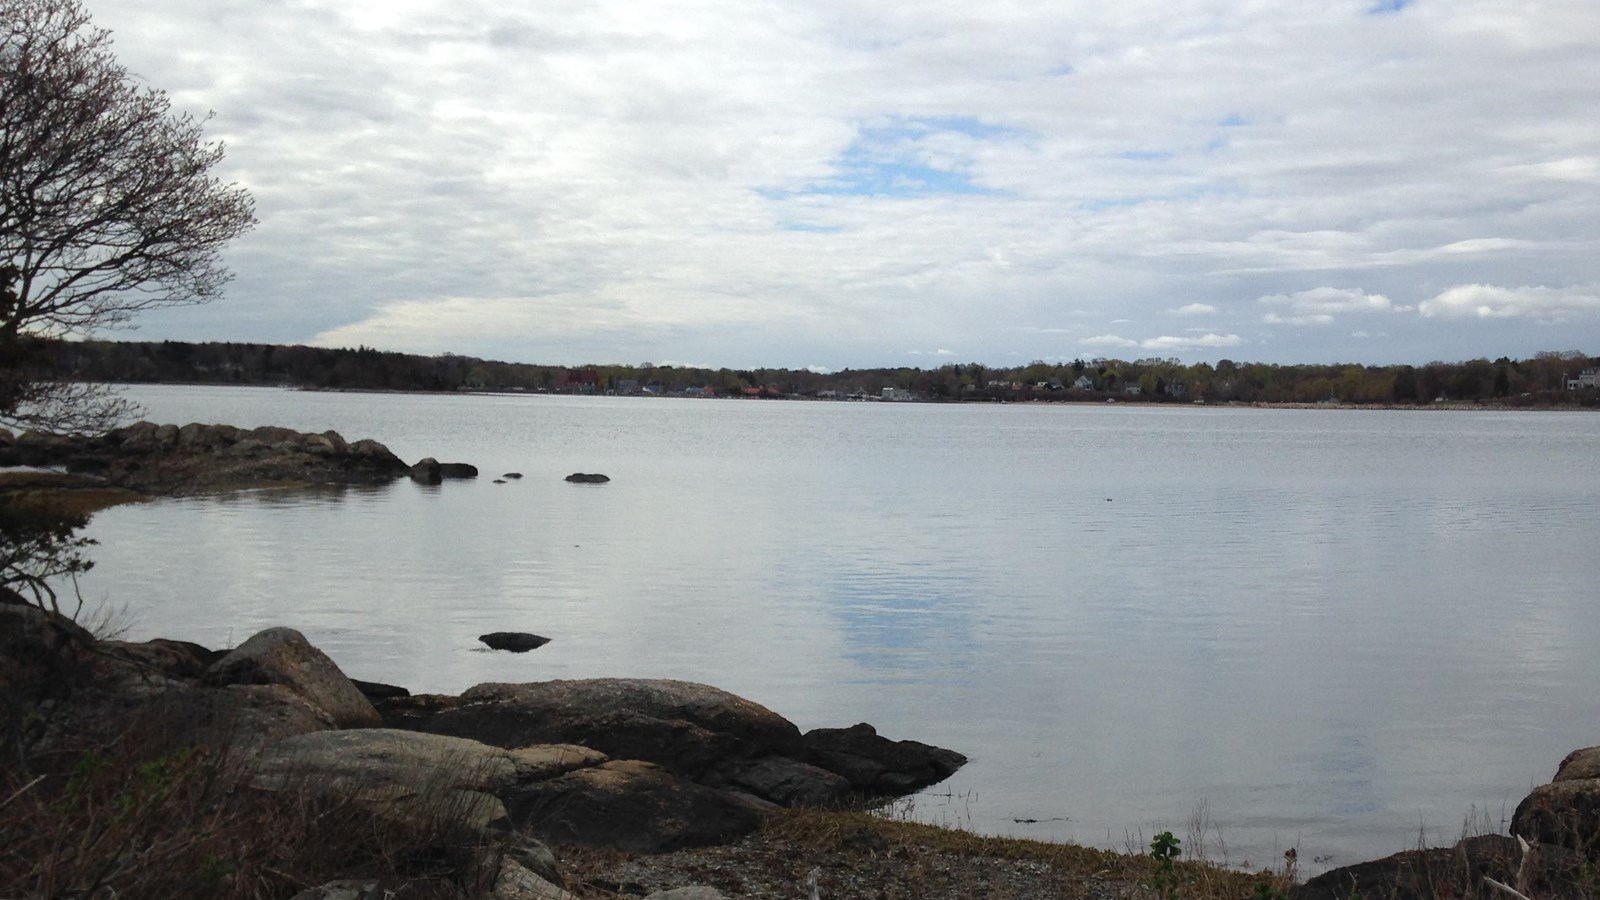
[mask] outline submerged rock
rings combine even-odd
[[[597,484],[608,483],[610,480],[608,476],[596,473],[574,473],[566,476],[565,481],[572,483]]]

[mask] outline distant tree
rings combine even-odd
[[[78,0],[0,0],[0,421],[58,432],[93,432],[110,425],[122,408],[97,388],[44,378],[39,360],[44,341],[124,324],[138,311],[159,306],[205,302],[217,297],[230,277],[218,258],[225,244],[255,225],[251,197],[241,186],[223,183],[209,173],[224,156],[221,144],[203,142],[200,119],[172,113],[166,93],[140,84],[113,57],[109,32],[94,27]]]

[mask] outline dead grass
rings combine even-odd
[[[937,898],[1153,898],[1154,862],[1146,855],[1111,852],[1074,845],[992,836],[903,820],[873,812],[804,809],[787,811],[771,820],[761,832],[734,844],[654,856],[640,856],[572,847],[561,850],[570,890],[582,897],[609,900],[694,884],[710,885],[730,896],[757,898],[806,898],[814,879],[819,898],[880,898],[886,900]],[[1194,862],[1178,862],[1179,896],[1196,900],[1282,895],[1290,885],[1284,873],[1254,875]]]
[[[457,811],[444,802],[435,811],[409,809],[406,816],[384,816],[351,795],[309,781],[270,792],[249,787],[245,763],[224,751],[175,747],[171,724],[150,719],[92,745],[32,756],[27,767],[7,767],[0,776],[0,898],[109,898],[278,900],[335,879],[371,879],[397,892],[392,896],[419,900],[474,897],[492,885],[499,852],[490,839],[463,825]]]

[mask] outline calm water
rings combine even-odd
[[[1182,836],[1202,807],[1233,864],[1269,865],[1292,845],[1310,870],[1386,854],[1428,839],[1452,841],[1474,809],[1496,826],[1569,749],[1600,743],[1600,562],[1591,545],[1600,492],[1600,416],[1580,414],[1296,411],[1108,406],[942,406],[534,397],[363,395],[166,387],[133,391],[153,421],[273,424],[381,439],[402,457],[474,462],[485,474],[477,482],[159,502],[101,512],[92,525],[99,565],[83,583],[89,599],[130,606],[134,639],[163,635],[226,647],[269,625],[295,625],[356,677],[451,693],[480,682],[599,676],[671,677],[712,683],[762,702],[805,728],[870,721],[886,734],[950,746],[973,757],[961,774],[916,801],[916,816],[991,832],[1122,847],[1170,827]],[[555,640],[520,657],[479,651],[475,636],[489,630],[533,630]],[[565,484],[570,471],[602,471],[614,479],[602,487]],[[511,470],[528,477],[498,486],[490,477]]]

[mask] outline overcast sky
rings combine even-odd
[[[959,0],[902,3],[855,0],[538,0],[85,0],[124,64],[190,112],[215,111],[207,134],[228,144],[224,175],[254,193],[260,225],[227,253],[236,278],[221,302],[145,315],[129,339],[237,340],[351,346],[565,364],[600,362],[832,368],[1106,357],[1411,363],[1577,349],[1600,355],[1600,4],[1592,0]]]

